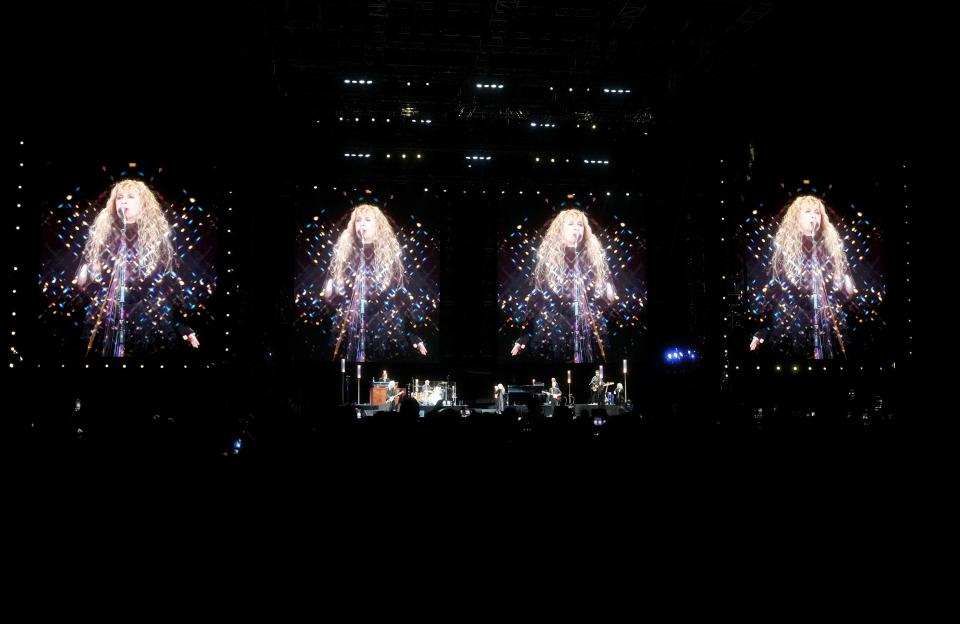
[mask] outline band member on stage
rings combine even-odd
[[[558,382],[556,378],[551,378],[551,386],[548,392],[549,396],[548,400],[550,405],[558,406],[562,394]]]
[[[602,384],[602,377],[599,369],[597,369],[594,376],[590,380],[589,384],[591,392],[591,403],[600,404],[601,400]]]
[[[387,372],[385,369],[382,374],[381,381],[386,382],[390,381],[389,380],[389,377]]]
[[[494,396],[496,408],[496,413],[500,414],[505,410],[506,394],[505,388],[502,383],[499,383],[494,386]]]
[[[382,409],[385,411],[397,411],[400,400],[400,394],[398,391],[396,381],[390,381],[387,387],[386,394],[386,402]]]
[[[622,383],[617,383],[613,392],[614,398],[614,404],[619,405],[623,405],[624,387]]]

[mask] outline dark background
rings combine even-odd
[[[22,230],[3,228],[6,265],[29,264],[35,256],[36,200],[49,161],[149,160],[192,171],[216,171],[216,193],[231,198],[232,214],[221,221],[221,247],[235,272],[229,340],[187,372],[95,370],[36,350],[13,334],[7,378],[50,387],[51,414],[69,413],[78,390],[119,385],[125,397],[149,382],[117,376],[140,373],[198,399],[191,414],[236,428],[237,421],[281,412],[309,413],[340,402],[339,364],[296,363],[292,336],[294,197],[308,187],[379,185],[413,198],[425,187],[463,199],[450,203],[441,226],[441,343],[436,364],[393,371],[395,376],[458,380],[464,399],[482,398],[501,374],[496,363],[496,192],[643,192],[646,211],[649,348],[630,380],[640,410],[705,422],[752,421],[759,402],[796,416],[815,405],[854,400],[873,407],[878,392],[902,410],[911,403],[900,396],[913,370],[909,269],[888,263],[890,361],[829,371],[814,381],[823,391],[809,398],[809,377],[728,370],[721,347],[727,307],[719,270],[736,260],[715,218],[721,198],[733,212],[748,190],[751,163],[773,163],[783,175],[864,179],[903,175],[905,205],[912,205],[928,75],[919,17],[898,9],[736,2],[703,2],[680,6],[630,2],[477,2],[456,4],[407,2],[164,3],[143,8],[19,6],[6,19],[8,170],[26,186],[5,193]],[[4,298],[10,330],[29,337],[34,269],[5,270],[18,291]],[[909,258],[910,225],[889,222],[886,245]],[[674,345],[699,351],[696,363],[667,367],[661,353]],[[534,154],[570,156],[569,166],[535,166]],[[477,151],[495,155],[489,165],[468,167],[464,155]],[[589,169],[576,157],[601,153],[612,165]],[[353,149],[378,155],[361,161],[342,157]],[[556,129],[529,128],[530,120],[556,123]],[[475,88],[477,82],[505,84],[494,92]],[[603,87],[630,88],[631,94],[603,94]],[[343,84],[349,78],[374,80],[372,85]]]

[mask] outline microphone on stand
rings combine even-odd
[[[823,268],[820,261],[815,237],[817,229],[815,224],[812,243],[811,260],[811,300],[813,316],[812,321],[812,332],[814,359],[823,359],[825,349],[829,346],[824,344],[821,333],[823,320],[823,307],[827,302],[823,300],[825,293],[823,279]]]
[[[359,322],[358,332],[359,336],[357,344],[357,362],[365,361],[365,303],[366,295],[364,291],[366,282],[366,257],[364,248],[366,243],[365,238],[365,231],[361,229],[360,234],[361,242],[360,265],[360,269],[357,281],[360,292],[360,306],[358,324]]]
[[[118,206],[122,222],[121,238],[118,256],[115,260],[113,279],[119,280],[119,294],[117,302],[119,308],[115,318],[119,327],[114,337],[114,347],[113,356],[118,357],[123,357],[125,353],[125,312],[126,296],[128,249],[127,245],[128,239],[127,231],[128,221],[124,210]]]
[[[573,336],[574,342],[574,361],[579,364],[583,360],[581,340],[581,333],[582,329],[580,325],[581,308],[581,280],[579,258],[579,247],[582,236],[582,232],[578,232],[575,236],[574,259],[574,332]]]

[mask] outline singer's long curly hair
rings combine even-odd
[[[355,269],[357,255],[362,253],[362,244],[356,233],[356,221],[359,216],[372,215],[378,227],[378,235],[371,244],[373,249],[373,259],[372,268],[375,284],[381,292],[394,287],[402,287],[404,276],[404,267],[401,260],[401,247],[392,226],[379,207],[369,204],[360,204],[354,208],[346,227],[340,235],[335,245],[328,275],[338,291],[348,282],[348,273]]]
[[[586,214],[578,209],[565,209],[558,213],[549,226],[538,249],[534,277],[537,288],[544,290],[548,289],[556,294],[560,294],[563,290],[566,279],[566,246],[563,239],[563,224],[569,219],[575,219],[584,226],[584,235],[581,248],[586,264],[584,268],[592,274],[595,289],[601,293],[610,276],[610,272],[602,245],[594,233]]]
[[[137,261],[142,275],[148,275],[157,270],[167,272],[172,268],[174,252],[170,237],[170,227],[155,195],[146,184],[138,180],[126,179],[118,182],[113,186],[105,206],[94,219],[83,254],[84,261],[94,280],[99,281],[103,269],[104,251],[114,252],[116,242],[123,233],[123,221],[116,205],[116,199],[118,194],[132,190],[139,196],[142,208],[141,214],[137,222],[138,230],[137,241]]]
[[[799,217],[802,210],[810,206],[816,207],[820,211],[821,226],[815,234],[815,242],[825,255],[821,262],[832,268],[831,276],[836,284],[840,284],[848,270],[848,265],[842,239],[828,217],[825,204],[819,197],[812,195],[802,195],[795,198],[789,206],[774,239],[770,270],[771,277],[779,281],[788,280],[797,287],[802,284],[806,255],[804,244],[804,236]]]

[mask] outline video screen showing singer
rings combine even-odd
[[[298,309],[300,329],[315,328],[321,337],[314,341],[314,353],[334,360],[342,358],[358,362],[425,358],[436,343],[438,291],[432,272],[435,264],[435,246],[428,230],[413,219],[405,228],[395,225],[380,205],[366,201],[354,206],[340,225],[310,221],[301,231],[301,266],[295,302]]]
[[[216,223],[195,200],[165,201],[143,180],[126,177],[113,184],[105,194],[83,206],[73,195],[46,213],[42,231],[47,248],[40,272],[40,286],[47,305],[39,317],[49,329],[49,339],[61,341],[69,353],[66,327],[83,324],[83,351],[86,357],[133,357],[150,355],[162,351],[199,349],[201,344],[198,324],[205,325],[210,319],[207,303],[214,291],[216,281],[211,258]]]
[[[500,331],[502,348],[510,358],[525,356],[572,363],[597,362],[618,358],[633,348],[637,334],[642,332],[646,293],[641,271],[645,248],[640,230],[627,223],[627,218],[609,208],[597,210],[593,218],[576,202],[568,201],[546,219],[542,228],[529,232],[524,222],[510,226],[500,245],[500,304],[503,320]]]
[[[849,358],[853,330],[879,322],[877,310],[884,297],[885,289],[876,269],[877,252],[882,241],[875,227],[859,210],[849,222],[833,214],[822,198],[814,194],[801,194],[789,200],[777,223],[771,223],[766,219],[748,218],[748,249],[752,254],[747,298],[755,328],[748,345],[750,352],[773,349],[815,360]]]

